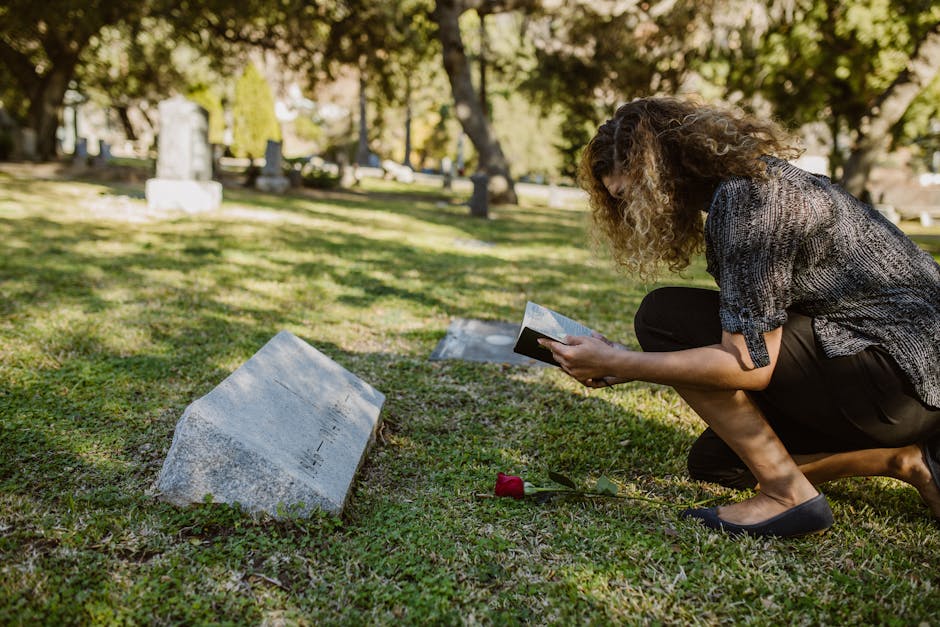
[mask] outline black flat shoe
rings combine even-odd
[[[724,521],[718,516],[717,508],[689,509],[681,513],[683,517],[700,519],[705,526],[734,535],[746,534],[756,536],[795,537],[823,532],[833,525],[834,521],[832,512],[825,496],[821,493],[815,497],[760,523],[748,525],[741,525]]]

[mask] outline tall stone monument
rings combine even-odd
[[[384,395],[291,333],[282,330],[253,356],[213,390],[187,407],[178,424],[157,484],[163,498],[177,505],[202,502],[208,494],[216,502],[237,503],[249,511],[265,511],[274,515],[307,515],[317,508],[339,515],[344,507],[353,479],[375,437]]]
[[[156,178],[146,181],[146,197],[150,210],[181,210],[192,213],[217,209],[222,200],[222,185],[212,179],[212,155],[208,137],[208,115],[205,109],[181,96],[177,96],[159,103],[160,127]]]
[[[265,152],[265,164],[260,175],[255,182],[255,187],[262,191],[278,193],[282,193],[290,187],[290,182],[288,178],[284,176],[282,169],[282,146],[281,142],[273,140],[268,140]]]

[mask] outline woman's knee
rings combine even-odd
[[[671,308],[669,304],[675,300],[675,288],[664,287],[655,289],[645,295],[634,317],[634,328],[637,339],[644,351],[662,350],[663,322],[668,319]]]
[[[677,287],[662,287],[652,291],[645,296],[635,314],[634,323],[635,335],[644,351],[673,351],[698,346],[706,345],[720,341],[721,333],[720,323],[718,319],[718,291],[697,288]]]

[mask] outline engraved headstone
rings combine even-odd
[[[207,395],[191,403],[178,423],[157,484],[164,499],[178,505],[201,502],[210,494],[213,501],[237,503],[249,511],[265,511],[275,515],[307,515],[317,508],[337,514],[342,511],[355,475],[375,436],[385,396],[291,333],[283,330]]]
[[[212,180],[212,155],[208,138],[208,115],[205,109],[181,96],[177,96],[159,103],[160,127],[156,178],[147,180],[146,193],[149,210],[181,209],[188,212],[196,212],[217,209],[222,199],[222,185]]]
[[[438,344],[429,359],[433,361],[442,360],[454,360],[499,363],[522,366],[545,366],[546,364],[514,352],[513,347],[519,332],[519,324],[506,322],[469,319],[456,319],[449,326],[445,336]]]
[[[256,188],[262,191],[278,193],[282,193],[290,187],[290,182],[288,178],[284,176],[282,168],[282,155],[281,151],[282,147],[281,142],[272,140],[268,140],[265,152],[265,164],[260,175],[256,180],[255,184]]]

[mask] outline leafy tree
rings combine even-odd
[[[186,95],[187,98],[198,104],[208,112],[208,142],[215,144],[224,144],[225,125],[224,110],[222,99],[216,88],[204,84],[200,84],[189,89]]]
[[[659,93],[675,93],[701,87],[693,82],[692,64],[703,41],[709,40],[715,31],[712,1],[666,0],[638,3],[598,3],[585,0],[575,0],[539,10],[530,18],[528,26],[532,46],[533,62],[527,78],[520,88],[537,102],[546,114],[559,114],[561,118],[557,148],[563,155],[562,173],[570,177],[576,174],[578,155],[595,130],[599,121],[612,114],[618,104],[637,96]]]
[[[534,11],[540,3],[536,0],[437,0],[432,14],[441,46],[444,67],[449,79],[454,100],[456,117],[477,151],[479,162],[479,169],[489,176],[489,195],[493,201],[514,204],[518,202],[510,169],[510,165],[497,138],[487,111],[473,85],[469,59],[464,46],[460,25],[460,16],[467,11],[475,10],[482,20],[488,15],[505,11]]]
[[[146,0],[130,3],[119,0],[49,0],[42,2],[31,0],[6,0],[0,7],[0,76],[8,86],[3,93],[4,101],[21,122],[36,131],[38,155],[45,160],[55,155],[55,136],[65,92],[74,77],[82,55],[105,27],[137,21],[153,7],[157,0]]]
[[[771,102],[778,117],[796,125],[826,119],[831,133],[830,163],[834,177],[841,168],[844,185],[855,194],[862,193],[873,164],[894,138],[902,138],[905,114],[920,93],[930,85],[940,68],[940,4],[926,0],[804,0],[796,2],[790,15],[783,13],[770,23],[765,35],[758,40],[742,35],[753,27],[746,19],[737,34],[714,52],[725,61],[716,64],[726,87],[749,96],[759,95]]]
[[[436,72],[430,61],[435,51],[428,12],[427,0],[407,0],[395,3],[378,3],[367,0],[344,0],[336,4],[338,18],[330,24],[324,56],[329,62],[330,69],[352,67],[356,69],[360,79],[359,136],[357,159],[360,163],[368,157],[370,140],[366,102],[370,100],[379,108],[389,105],[402,107],[406,110],[404,135],[405,141],[404,162],[410,165],[411,155],[411,121],[417,94],[435,81]]]
[[[149,104],[159,102],[174,93],[184,92],[210,111],[210,125],[215,131],[214,136],[220,141],[224,124],[217,96],[210,94],[209,84],[221,82],[220,78],[212,71],[211,64],[189,45],[175,40],[172,27],[162,18],[147,16],[136,22],[104,27],[84,53],[75,74],[75,86],[99,104],[116,110],[124,126],[125,135],[130,139],[135,139],[138,133],[128,112],[135,108],[153,128],[153,123],[148,114]]]
[[[280,141],[281,137],[281,130],[275,114],[274,98],[267,82],[253,63],[249,63],[236,83],[233,107],[233,139],[232,152],[237,156],[242,157],[250,155],[256,157],[264,154],[268,140]]]

